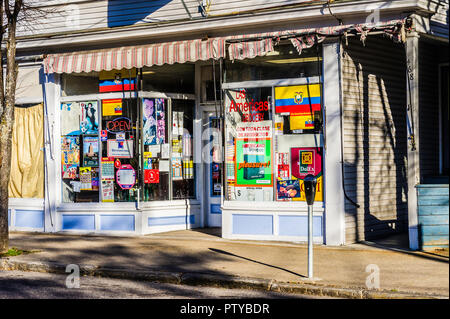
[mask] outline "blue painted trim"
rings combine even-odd
[[[301,216],[283,215],[279,215],[279,236],[297,236],[304,237],[308,236],[308,216]],[[323,237],[322,228],[323,230],[322,216],[313,216],[313,237]]]
[[[419,224],[426,225],[448,225],[449,220],[449,216],[447,215],[420,215],[418,216]]]
[[[100,229],[103,230],[127,231],[134,231],[135,229],[135,216],[133,215],[100,215]]]
[[[449,190],[447,186],[447,188],[439,187],[434,187],[432,188],[418,188],[418,195],[419,197],[424,196],[435,196],[444,195],[448,196],[449,194]]]
[[[148,225],[149,227],[156,226],[177,225],[195,224],[195,215],[183,215],[181,216],[176,216],[154,217],[149,217],[148,220]]]
[[[8,227],[12,226],[11,225],[11,209],[8,209]]]
[[[449,207],[447,206],[418,206],[418,214],[421,215],[449,215]]]
[[[62,217],[62,229],[65,230],[95,230],[95,215],[67,215],[63,214]]]
[[[232,234],[259,235],[273,235],[273,215],[241,214],[232,214]]]
[[[44,211],[40,210],[20,210],[16,209],[15,212],[15,227],[34,228],[40,228],[38,229],[44,228]]]
[[[449,196],[432,196],[420,197],[419,195],[418,200],[418,205],[421,206],[447,206],[448,208],[449,202]]]
[[[210,207],[210,213],[213,214],[222,214],[221,205],[219,204],[211,204]]]

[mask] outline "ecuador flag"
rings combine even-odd
[[[312,84],[310,85],[289,86],[281,87],[275,87],[275,112],[279,113],[313,114],[314,111],[320,111],[321,107],[321,84]]]

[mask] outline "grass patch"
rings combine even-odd
[[[3,257],[11,257],[18,256],[20,255],[29,253],[29,252],[12,247],[5,253],[0,254],[0,258]]]

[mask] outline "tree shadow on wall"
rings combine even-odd
[[[347,220],[351,225],[348,230],[353,229],[354,235],[349,241],[361,241],[383,237],[407,230],[408,222],[406,195],[408,190],[406,161],[407,157],[406,106],[405,60],[403,47],[388,40],[370,36],[364,45],[357,38],[349,39],[349,46],[344,48],[346,61],[343,74],[349,73],[350,79],[344,82],[344,118],[347,135],[344,142],[344,181],[347,195],[361,207],[357,207],[346,199],[345,207]]]

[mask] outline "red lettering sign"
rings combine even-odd
[[[106,126],[106,130],[111,133],[119,133],[129,131],[131,131],[131,120],[125,117],[120,117],[122,118],[117,118],[113,120],[109,121],[107,121]]]

